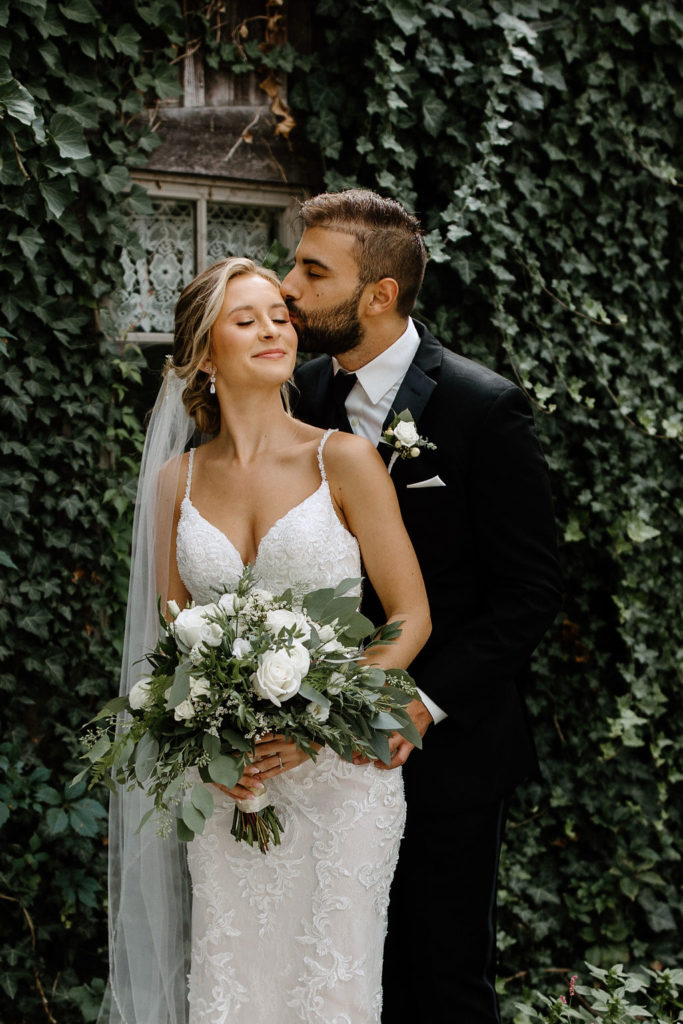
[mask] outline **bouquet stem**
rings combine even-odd
[[[280,845],[280,834],[284,829],[273,806],[269,805],[259,811],[242,811],[236,803],[234,812],[231,833],[237,841],[245,841],[252,847],[256,841],[260,851],[265,854],[268,850],[271,840],[274,846]]]

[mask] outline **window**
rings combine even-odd
[[[146,187],[152,200],[153,213],[147,214],[130,213],[129,219],[145,254],[137,260],[131,252],[123,251],[124,287],[114,300],[113,315],[121,337],[137,344],[168,344],[172,341],[173,311],[180,291],[198,272],[220,259],[230,256],[247,256],[260,263],[276,238],[292,251],[295,243],[292,226],[296,200],[289,193],[275,188],[175,177],[165,180],[156,175],[135,174],[134,181]]]

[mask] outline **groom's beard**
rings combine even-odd
[[[359,300],[363,290],[363,285],[348,299],[330,308],[312,311],[305,315],[293,301],[287,301],[287,307],[296,320],[294,326],[298,336],[299,346],[302,351],[335,355],[347,352],[357,347],[363,339],[364,333],[358,314]]]

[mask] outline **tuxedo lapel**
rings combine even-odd
[[[383,431],[388,427],[396,414],[408,409],[417,424],[436,385],[441,364],[443,351],[441,346],[426,329],[422,324],[416,323],[421,342],[414,359],[404,377],[383,425]]]

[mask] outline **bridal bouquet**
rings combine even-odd
[[[210,782],[233,788],[254,756],[256,741],[268,734],[282,734],[315,759],[317,745],[327,745],[347,761],[356,753],[390,763],[388,736],[395,730],[419,748],[421,739],[404,707],[418,694],[411,678],[403,669],[382,670],[359,661],[371,647],[392,642],[401,631],[397,624],[384,625],[362,651],[358,643],[375,631],[371,622],[357,610],[358,598],[347,593],[360,581],[347,579],[335,589],[315,590],[297,604],[289,591],[277,596],[254,585],[251,569],[246,569],[235,592],[224,593],[214,603],[181,609],[169,601],[170,623],[160,616],[161,632],[156,648],[147,659],[153,670],[135,683],[128,696],[111,700],[92,721],[86,739],[88,766],[76,778],[91,774],[91,785],[100,780],[116,793],[116,784],[144,787],[154,801],[139,827],[156,811],[162,833],[168,834],[175,815],[178,838],[186,842],[202,831],[214,808]],[[282,825],[265,794],[236,803],[231,834],[266,852],[270,841],[279,844]],[[189,769],[195,769],[201,780],[190,788]]]

